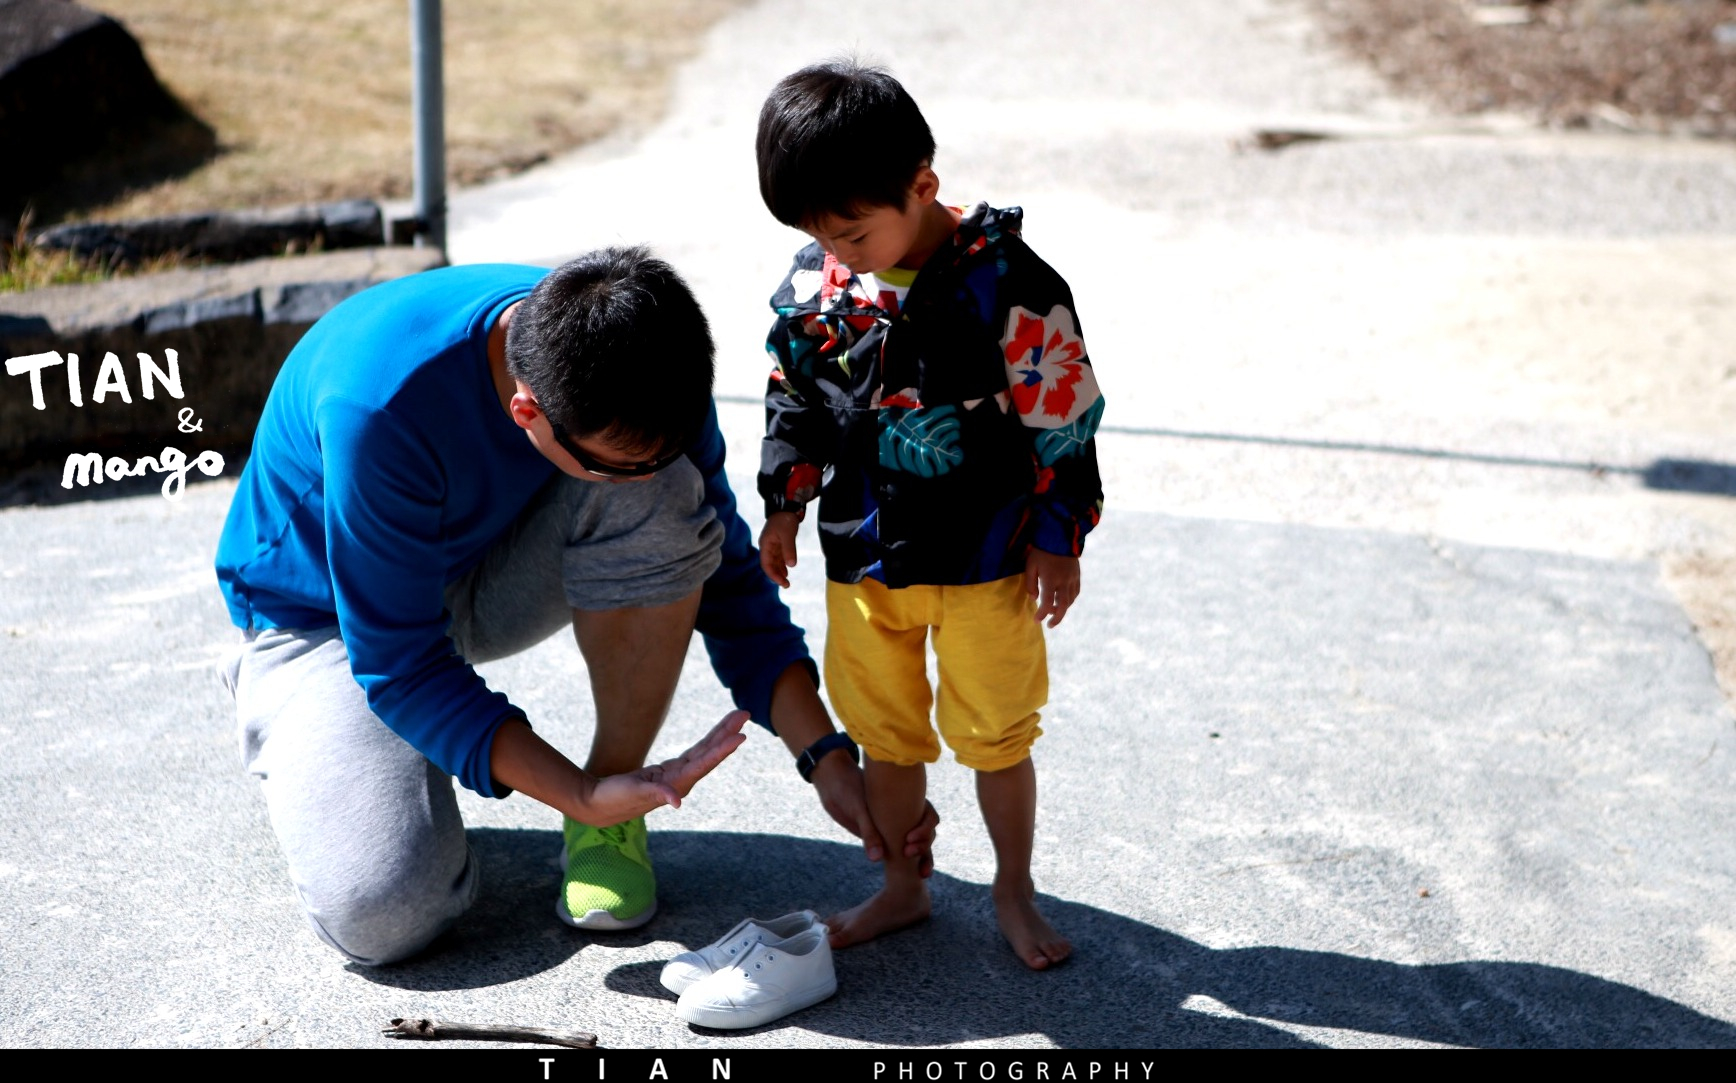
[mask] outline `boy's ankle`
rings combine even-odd
[[[1017,874],[1008,874],[998,873],[991,885],[991,894],[993,898],[1024,899],[1034,898],[1035,893],[1034,882],[1028,871]]]
[[[928,893],[928,881],[921,877],[914,863],[907,869],[888,866],[884,871],[882,892],[892,896],[907,898],[925,897]]]

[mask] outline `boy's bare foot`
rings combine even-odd
[[[870,899],[850,909],[823,919],[830,931],[829,940],[832,949],[842,949],[921,922],[929,917],[931,904],[927,885],[919,882],[910,892],[884,887]]]
[[[998,887],[993,892],[998,924],[1004,936],[1019,958],[1032,969],[1045,970],[1064,961],[1071,955],[1072,944],[1054,930],[1036,908],[1032,888],[1004,890]]]

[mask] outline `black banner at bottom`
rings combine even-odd
[[[759,1083],[764,1080],[824,1078],[824,1083],[1144,1083],[1158,1079],[1158,1054],[1149,1050],[1013,1050],[811,1049],[573,1050],[541,1047],[455,1048],[437,1043],[409,1042],[400,1047],[362,1050],[14,1050],[4,1054],[5,1062],[15,1067],[36,1059],[63,1071],[82,1059],[110,1062],[114,1068],[135,1072],[145,1067],[167,1070],[256,1072],[280,1060],[287,1069],[320,1071],[324,1083],[365,1074],[372,1080],[410,1072],[417,1083],[437,1083],[441,1080],[496,1083]]]

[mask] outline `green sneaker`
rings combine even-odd
[[[580,929],[614,931],[632,929],[648,923],[656,912],[656,879],[648,853],[646,823],[643,816],[605,828],[591,827],[565,817],[563,825],[565,873],[556,907],[557,915],[568,924]]]

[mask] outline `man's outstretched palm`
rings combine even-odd
[[[598,822],[608,824],[621,822],[665,805],[676,807],[698,782],[746,740],[741,730],[750,717],[746,711],[737,710],[726,715],[701,739],[678,756],[630,772],[598,778],[589,803],[596,816],[609,818]]]

